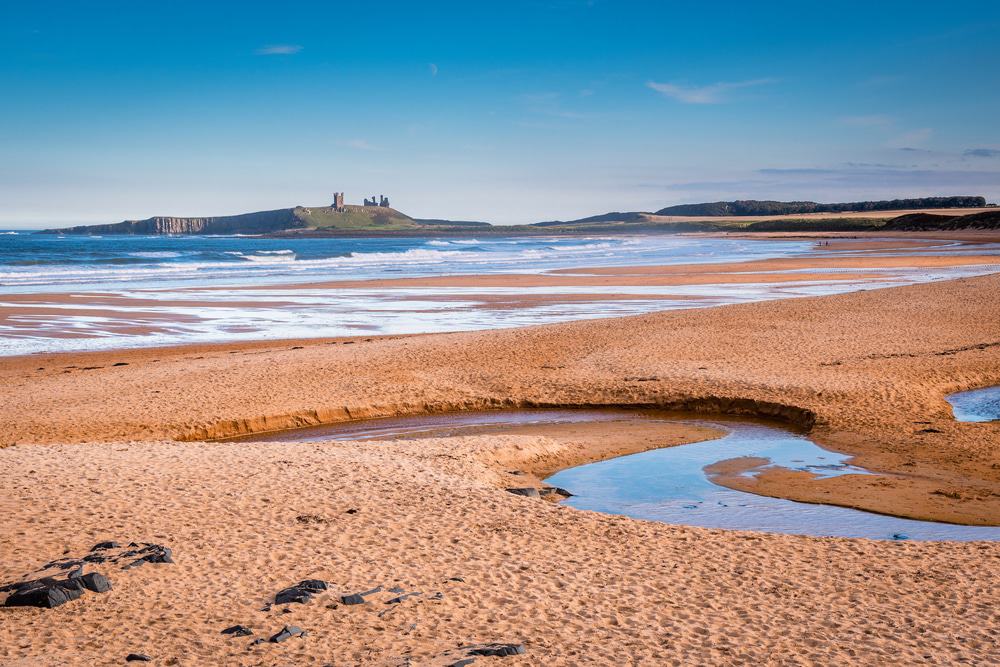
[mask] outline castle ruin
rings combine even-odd
[[[364,206],[375,206],[389,208],[389,199],[382,194],[377,202],[374,194],[371,199],[364,199]]]
[[[389,199],[381,194],[378,199],[373,195],[370,199],[364,198],[364,207],[376,207],[389,208],[390,204]],[[344,212],[346,208],[344,201],[344,192],[335,192],[333,198],[332,209],[337,212]]]

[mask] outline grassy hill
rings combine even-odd
[[[303,227],[319,231],[396,231],[420,229],[421,225],[408,216],[394,209],[386,207],[347,205],[342,213],[330,207],[296,207],[293,211],[294,216],[301,222]]]

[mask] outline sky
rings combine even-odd
[[[302,205],[329,205],[334,191],[345,191],[348,204],[385,193],[395,208],[415,217],[481,220],[502,224],[568,219],[612,211],[653,211],[671,204],[744,198],[842,201],[975,193],[1000,199],[1000,2],[649,2],[608,0],[363,2],[136,2],[1,0],[0,5],[0,228],[27,228],[144,218],[154,215],[221,215]]]

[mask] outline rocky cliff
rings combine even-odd
[[[104,235],[109,234],[153,235],[186,234],[261,234],[305,227],[304,223],[299,216],[297,207],[227,216],[211,217],[179,217],[157,216],[142,220],[129,220],[113,224],[80,226],[63,229],[44,230],[47,233]]]

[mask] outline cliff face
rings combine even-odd
[[[195,234],[253,234],[275,232],[289,229],[302,228],[304,224],[297,214],[297,209],[290,208],[228,216],[191,218],[159,216],[141,220],[125,221],[113,224],[80,226],[70,228],[45,230],[46,233],[76,234],[119,234],[142,235]]]

